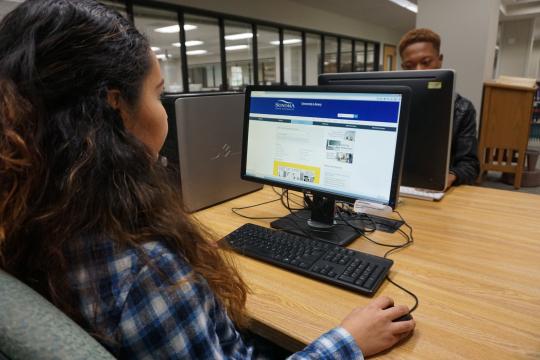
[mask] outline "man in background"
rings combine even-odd
[[[477,154],[476,111],[473,105],[468,99],[456,94],[454,109],[453,128],[450,166],[447,187],[463,184],[472,184],[479,175],[479,162]],[[444,55],[440,53],[440,36],[431,30],[419,28],[409,31],[400,39],[399,50],[402,61],[402,69],[407,70],[426,70],[441,69]]]

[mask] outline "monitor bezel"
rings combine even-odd
[[[246,87],[245,97],[244,122],[242,141],[241,172],[241,178],[245,180],[297,191],[323,196],[331,199],[352,202],[359,200],[374,202],[372,199],[362,198],[354,198],[341,195],[326,191],[315,190],[282,182],[264,179],[246,174],[247,150],[247,137],[249,130],[249,120],[251,92],[256,91],[297,92],[303,92],[326,93],[330,92],[341,93],[372,93],[400,94],[402,97],[401,106],[399,114],[398,131],[394,157],[394,164],[392,175],[390,194],[388,202],[377,202],[389,206],[394,210],[396,206],[399,192],[403,162],[409,112],[411,92],[410,88],[403,86],[365,86],[361,85],[341,86],[273,86],[251,85]]]

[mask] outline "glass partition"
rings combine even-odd
[[[340,72],[351,72],[352,70],[352,41],[350,40],[345,39],[341,39],[341,43],[340,66]]]
[[[367,54],[366,67],[366,71],[374,71],[375,69],[375,44],[373,43],[368,43],[367,46]]]
[[[155,9],[146,7],[134,6],[133,10],[134,14],[134,23],[138,30],[146,36],[150,43],[151,47],[159,61],[161,69],[162,75],[165,81],[164,90],[167,92],[183,92],[182,80],[181,59],[179,47],[174,45],[179,43],[179,28],[177,14],[173,12]]]
[[[358,72],[362,72],[366,71],[366,54],[365,50],[366,44],[364,41],[355,41],[355,63],[353,71]]]
[[[179,5],[151,2],[145,3],[134,1],[137,5],[130,7],[125,0],[97,0],[117,10],[124,16],[128,17],[127,11],[133,9],[133,17],[136,27],[147,36],[158,59],[165,79],[165,92],[190,92],[225,90],[223,80],[227,80],[228,89],[240,91],[257,80],[258,84],[278,84],[301,85],[304,73],[306,85],[317,85],[319,73],[361,71],[373,71],[379,68],[378,63],[380,57],[378,43],[370,41],[343,38],[339,35],[328,34],[314,30],[291,29],[286,26],[278,26],[259,20],[245,20],[225,14],[212,13],[204,10],[195,10]],[[182,64],[178,18],[178,13],[183,13],[185,28],[187,64]],[[0,0],[0,19],[6,12],[15,7],[20,0]],[[254,49],[254,26],[257,30],[257,49]],[[220,40],[220,29],[219,24],[223,24],[224,38]],[[280,30],[283,35],[283,44],[279,43]],[[305,44],[302,44],[302,31],[305,31]],[[190,85],[188,90],[183,88],[183,82]],[[221,46],[225,44],[224,54],[221,54]],[[279,53],[282,44],[283,54]],[[301,53],[304,45],[305,54]],[[324,54],[320,53],[324,47]]]
[[[306,36],[306,85],[318,85],[318,76],[320,72],[321,52],[321,44],[320,35],[307,33]]]
[[[253,65],[253,36],[251,24],[229,21],[225,21],[225,44],[227,67],[227,76],[230,89],[237,90],[242,90],[247,85],[254,84]]]
[[[285,30],[283,43],[284,47],[284,81],[286,85],[302,85],[302,38],[300,32],[286,31]]]
[[[333,73],[338,72],[337,65],[337,38],[330,36],[324,36],[325,45],[325,49],[324,64],[323,73]]]
[[[258,73],[259,84],[268,85],[276,85],[280,84],[279,71],[279,32],[277,28],[273,28],[260,26],[257,29],[258,39],[257,37],[258,47]]]
[[[214,18],[185,14],[184,19],[186,30],[190,25],[190,30],[186,31],[186,50],[188,67],[189,92],[208,91],[217,91],[222,90],[222,83],[220,41],[218,19]]]

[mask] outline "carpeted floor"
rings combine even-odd
[[[513,191],[517,191],[527,193],[536,194],[540,195],[540,186],[534,187],[522,187],[518,190],[514,189],[513,185],[508,184],[501,181],[502,173],[498,172],[493,172],[489,171],[484,182],[480,186],[493,188]],[[540,158],[536,165],[537,170],[540,170]],[[540,150],[540,148],[533,148],[536,150]]]
[[[513,185],[506,184],[500,180],[503,173],[495,172],[488,172],[486,179],[480,186],[506,190],[515,191],[540,195],[540,186],[534,187],[522,187],[518,190],[514,189]]]

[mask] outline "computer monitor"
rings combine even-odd
[[[347,226],[335,226],[335,200],[351,202],[359,200],[395,208],[399,185],[409,105],[410,89],[403,87],[370,86],[308,87],[250,86],[246,88],[241,175],[243,179],[313,194],[310,218],[303,219],[294,213],[272,224],[273,227],[294,229],[299,227],[302,232],[339,244],[346,244],[359,236],[358,232]]]
[[[402,71],[384,72],[369,72],[321,74],[318,81],[319,85],[330,85],[334,86],[347,85],[398,85],[407,86],[412,89],[412,96],[402,178],[402,185],[411,187],[442,191],[446,188],[450,163],[454,94],[455,74],[453,70],[442,69],[437,70]]]

